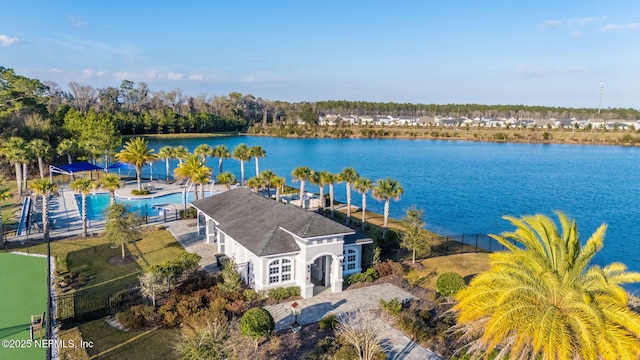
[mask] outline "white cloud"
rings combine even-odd
[[[19,39],[15,37],[13,37],[6,35],[0,35],[0,46],[5,47],[5,46],[9,46],[15,44],[19,42]]]
[[[103,59],[110,58],[116,58],[120,61],[123,60],[131,62],[138,58],[140,52],[136,47],[126,44],[122,44],[114,45],[107,43],[79,38],[64,34],[57,38],[48,38],[43,40],[56,46],[63,47],[79,54],[99,57]]]
[[[69,16],[67,19],[68,22],[72,27],[79,28],[88,26],[88,22],[82,19],[77,17]]]
[[[568,66],[544,67],[529,65],[521,65],[517,68],[516,73],[522,74],[529,78],[545,77],[550,75],[559,74],[582,73],[589,71],[589,69],[585,67],[577,66]]]
[[[215,75],[211,75],[199,73],[187,74],[177,72],[165,71],[161,71],[154,69],[153,70],[139,71],[122,71],[109,73],[112,78],[118,81],[124,80],[152,82],[164,80],[177,81],[215,81],[219,80]],[[99,72],[93,71],[92,76],[100,76],[107,75],[107,72]]]
[[[82,69],[81,72],[83,78],[97,77],[101,77],[107,74],[107,72],[103,70],[86,69]]]
[[[553,28],[558,28],[562,26],[562,21],[556,20],[548,20],[543,22],[542,27],[546,29]]]
[[[571,37],[576,38],[582,36],[582,32],[574,30],[573,32],[572,30]]]
[[[135,77],[133,76],[136,74],[129,72],[117,72],[113,74],[113,77],[118,80],[130,80]]]
[[[607,31],[628,30],[632,30],[640,28],[640,23],[629,23],[627,24],[621,24],[623,25],[617,24],[610,24],[606,25],[601,28],[602,31]]]
[[[50,72],[55,73],[63,73],[63,70],[62,70],[58,68],[52,68],[51,67]]]
[[[184,75],[180,73],[176,73],[170,72],[167,74],[167,78],[170,80],[182,80],[184,77]]]

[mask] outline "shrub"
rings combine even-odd
[[[402,310],[403,308],[403,303],[397,299],[395,298],[394,298],[389,301],[388,302],[383,299],[380,299],[379,302],[380,307],[384,309],[388,312],[392,314],[397,316]]]
[[[150,191],[149,190],[141,189],[143,190],[134,189],[131,191],[132,195],[149,195],[150,193]]]
[[[180,210],[179,213],[181,219],[193,219],[197,218],[197,210],[194,208],[190,208],[185,210]]]
[[[260,296],[259,295],[255,290],[251,289],[248,289],[243,291],[243,296],[246,302],[252,302],[258,300]]]
[[[335,329],[336,325],[338,324],[338,320],[336,316],[336,315],[329,313],[331,314],[328,314],[319,321],[319,325],[320,329],[324,330],[331,329]]]
[[[183,273],[195,271],[198,268],[201,257],[197,254],[183,253],[175,259],[166,261],[161,264],[150,267],[148,272],[154,275],[163,283],[170,286],[176,283]]]
[[[236,264],[233,259],[229,259],[221,271],[222,275],[223,281],[224,282],[218,283],[218,288],[223,292],[236,292],[242,289],[242,283],[240,275],[237,270]]]
[[[334,359],[337,360],[350,360],[359,358],[359,355],[355,348],[351,345],[347,344],[345,344],[338,349],[334,355]]]
[[[183,359],[201,359],[220,360],[233,358],[234,353],[233,348],[229,343],[229,332],[228,325],[223,322],[212,321],[214,322],[206,322],[206,326],[201,325],[196,328],[184,327],[181,332],[181,336],[178,341],[175,348],[181,354]]]
[[[117,309],[122,309],[127,307],[131,305],[139,303],[141,300],[140,292],[136,289],[127,288],[116,292],[109,298],[109,303],[112,308]]]
[[[267,292],[267,296],[271,299],[278,301],[282,301],[291,297],[300,295],[300,287],[296,286],[290,287],[282,287],[270,289]]]
[[[139,329],[147,327],[153,326],[159,322],[160,316],[156,314],[152,306],[140,305],[135,305],[124,311],[117,314],[117,318],[120,323],[126,327],[130,329]]]
[[[397,320],[397,324],[402,330],[408,334],[414,339],[420,342],[425,341],[432,332],[431,328],[427,326],[425,322],[413,312],[400,314]]]
[[[454,272],[447,272],[442,274],[438,277],[436,285],[438,292],[442,295],[446,297],[450,297],[455,295],[458,291],[466,286],[464,279],[458,274]]]
[[[380,277],[391,275],[403,275],[403,269],[402,264],[390,260],[384,261],[373,267],[377,272]]]
[[[240,334],[252,337],[254,339],[256,350],[257,348],[259,339],[262,337],[267,336],[275,329],[275,323],[273,318],[269,312],[265,309],[256,307],[250,309],[244,314],[240,320]]]
[[[352,284],[360,282],[371,282],[379,277],[377,271],[373,268],[369,268],[364,272],[358,273],[348,276],[345,280],[347,284]]]

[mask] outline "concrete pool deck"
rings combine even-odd
[[[80,211],[75,199],[76,192],[70,189],[69,183],[58,184],[58,195],[51,198],[49,206],[49,220],[51,224],[50,236],[52,240],[79,235],[82,231],[82,221]],[[148,199],[183,192],[184,186],[177,183],[170,183],[160,180],[143,180],[142,185],[154,188],[149,195],[141,196],[131,195],[131,191],[138,188],[136,180],[128,180],[124,182],[124,186],[116,191],[117,197],[129,199]],[[17,236],[13,234],[8,234],[7,241],[35,241],[44,239],[41,227],[32,226],[26,235]],[[87,220],[87,229],[89,236],[100,233],[104,226],[104,220]],[[223,185],[210,185],[206,186],[205,196],[209,196],[210,192],[218,192],[226,190]],[[158,216],[149,216],[149,223],[160,224],[164,222],[164,217]],[[174,209],[181,210],[185,204],[175,204]],[[175,219],[171,211],[167,218],[168,221]],[[97,189],[94,193],[107,193],[101,189]]]

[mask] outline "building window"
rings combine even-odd
[[[343,271],[347,271],[354,270],[357,268],[356,263],[357,256],[355,255],[357,254],[356,250],[352,249],[345,249],[347,250],[343,250],[343,255],[344,259],[343,264]]]
[[[269,284],[274,284],[289,281],[292,279],[292,264],[291,260],[287,259],[277,259],[269,263]]]

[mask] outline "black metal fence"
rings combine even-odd
[[[136,286],[137,282],[124,286],[120,285],[109,288],[102,287],[95,289],[82,290],[66,294],[62,294],[55,297],[57,319],[63,323],[69,321],[74,322],[98,319],[113,314],[124,306],[130,304],[140,297],[139,290]]]
[[[485,234],[458,234],[460,235],[440,236],[434,236],[426,238],[429,250],[425,253],[420,253],[416,254],[416,258],[426,258],[468,253],[485,253],[505,250],[504,246],[494,239]],[[380,244],[383,254],[388,258],[398,261],[408,255],[410,251],[400,247],[399,243]]]

